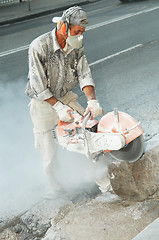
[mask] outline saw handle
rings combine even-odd
[[[91,117],[91,111],[89,111],[85,117],[84,117],[77,112],[78,111],[69,110],[68,113],[73,120],[73,122],[82,122],[82,131],[85,130],[85,129],[87,122]]]
[[[90,119],[91,115],[91,111],[89,111],[87,115],[84,117],[82,125],[82,130],[84,130],[86,126],[88,119]]]

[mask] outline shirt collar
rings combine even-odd
[[[56,28],[54,28],[52,32],[53,41],[53,45],[54,51],[56,51],[60,49],[61,51],[61,49],[57,40],[56,33]]]

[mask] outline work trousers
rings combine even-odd
[[[56,143],[54,139],[52,130],[59,120],[58,116],[56,112],[48,102],[44,101],[40,101],[35,99],[31,99],[30,106],[30,113],[31,117],[34,127],[33,129],[35,141],[35,148],[39,149],[43,158],[44,167],[44,171],[46,179],[47,184],[48,184],[56,191],[60,190],[61,187],[55,176],[54,170],[57,163],[57,159],[56,157],[57,151],[57,147]],[[83,115],[84,111],[84,109],[77,101],[78,95],[72,92],[68,92],[65,96],[59,99],[62,103],[67,105],[78,112]]]

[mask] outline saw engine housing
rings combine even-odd
[[[125,148],[129,145],[129,151],[132,153],[132,148],[129,144],[142,135],[144,131],[138,122],[132,117],[128,114],[123,112],[118,112],[116,108],[115,110],[106,114],[98,121],[94,120],[90,120],[90,113],[85,118],[80,115],[76,112],[72,111],[70,113],[73,118],[73,122],[69,123],[60,121],[59,122],[56,128],[56,134],[58,142],[61,146],[70,151],[77,152],[85,155],[89,158],[93,158],[97,156],[102,153],[111,152],[112,157],[118,159],[117,154],[118,152]],[[144,152],[143,145],[142,143],[136,158],[134,159],[130,158],[132,162],[138,160]],[[124,160],[129,161],[129,153]],[[120,156],[119,160],[123,160],[122,159],[121,151]],[[133,151],[136,151],[135,148]]]

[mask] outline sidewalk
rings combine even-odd
[[[17,22],[41,16],[60,11],[62,11],[74,5],[79,5],[79,6],[92,3],[92,2],[101,1],[99,0],[32,0],[28,1],[26,0],[20,3],[18,0],[14,0],[14,2],[6,3],[1,3],[0,1],[0,26]]]

